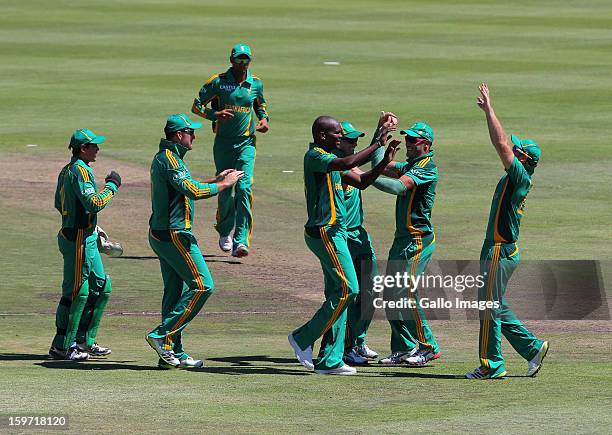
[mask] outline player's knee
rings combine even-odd
[[[108,298],[112,292],[112,286],[111,279],[109,275],[106,275],[105,283],[104,284],[101,293],[100,291],[101,296],[102,294],[107,296]]]
[[[79,289],[75,299],[82,299],[86,301],[88,299],[89,295],[89,285],[88,281],[84,281]]]

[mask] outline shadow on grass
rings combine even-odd
[[[377,372],[373,375],[376,377],[391,377],[414,378],[440,379],[467,380],[464,375],[442,374],[422,373],[402,371],[400,372]]]
[[[295,358],[280,358],[272,357],[265,355],[251,355],[249,356],[234,356],[228,357],[208,358],[209,360],[219,362],[226,363],[230,363],[234,365],[241,366],[252,366],[254,362],[259,362],[279,364],[290,364],[298,362]]]
[[[203,256],[207,262],[214,263],[239,264],[243,263],[237,260],[229,259],[225,256],[215,255],[203,255]],[[113,258],[115,259],[122,260],[158,260],[158,256],[122,256],[118,257]]]
[[[129,361],[123,362],[118,361],[108,362],[98,362],[99,360],[93,360],[82,362],[55,360],[50,360],[33,364],[35,365],[47,368],[56,369],[87,370],[122,370],[145,371],[156,371],[161,370],[155,366],[145,366],[132,364],[128,364]]]
[[[45,360],[49,358],[49,354],[34,354],[12,353],[0,353],[0,361],[22,361],[41,360]]]

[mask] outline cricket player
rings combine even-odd
[[[213,281],[196,240],[191,231],[194,218],[194,200],[209,198],[224,190],[232,187],[243,176],[243,172],[230,169],[223,171],[214,178],[202,181],[194,180],[183,160],[186,153],[193,148],[195,133],[203,124],[193,122],[184,114],[175,114],[168,117],[164,130],[165,139],[161,139],[158,152],[153,159],[151,167],[152,214],[150,220],[149,242],[152,249],[159,257],[164,287],[161,313],[163,322],[146,335],[146,341],[159,354],[159,368],[197,368],[203,366],[203,361],[194,359],[184,351],[181,338],[183,330],[198,313],[214,290]]]
[[[234,169],[244,172],[245,176],[236,184],[232,198],[232,188],[219,193],[215,228],[219,234],[219,247],[226,252],[231,252],[234,257],[246,257],[249,253],[253,223],[253,175],[256,152],[256,141],[255,132],[267,133],[269,118],[263,91],[263,82],[248,70],[253,57],[250,46],[240,43],[233,47],[230,56],[231,66],[226,72],[214,75],[202,86],[192,108],[192,112],[212,121],[215,135],[213,153],[217,174],[228,169]],[[233,238],[229,236],[234,228]]]
[[[371,304],[373,279],[378,273],[376,258],[371,239],[363,225],[364,219],[361,190],[344,182],[345,175],[342,171],[344,198],[346,210],[347,244],[356,273],[360,291],[351,304],[347,307],[347,324],[345,342],[344,362],[350,366],[367,364],[368,360],[378,358],[378,354],[369,348],[366,342],[366,334],[374,313],[374,308]],[[358,139],[366,134],[355,129],[352,123],[345,121],[340,123],[342,130],[342,136],[338,148],[333,152],[340,157],[353,155],[358,144]],[[352,168],[351,171],[357,174],[363,173],[357,168]],[[378,129],[384,120],[385,112],[379,123]],[[363,277],[367,277],[364,282]]]
[[[491,206],[486,234],[481,253],[481,275],[488,277],[486,285],[479,289],[479,301],[497,302],[499,307],[485,310],[480,319],[479,350],[480,366],[465,376],[471,379],[492,379],[501,378],[507,374],[501,350],[501,335],[503,334],[513,347],[528,363],[527,376],[532,377],[538,373],[549,348],[549,343],[538,339],[518,320],[510,308],[505,298],[506,287],[520,260],[520,254],[518,246],[519,227],[524,213],[525,199],[532,185],[532,177],[541,155],[540,147],[534,141],[527,139],[521,140],[513,134],[509,141],[503,128],[492,107],[488,85],[484,83],[479,86],[480,95],[477,99],[477,104],[485,113],[491,141],[501,160],[506,172],[497,185]]]
[[[314,122],[312,128],[313,142],[304,156],[304,172],[305,190],[308,218],[305,228],[305,241],[310,250],[317,256],[323,269],[325,285],[325,301],[321,307],[308,322],[289,334],[288,339],[300,363],[308,369],[314,369],[317,374],[342,375],[355,374],[356,370],[343,362],[346,321],[346,310],[358,293],[358,281],[347,243],[347,217],[341,175],[341,171],[346,171],[367,161],[374,151],[386,142],[386,134],[382,134],[384,138],[356,154],[340,157],[333,154],[333,150],[338,148],[342,135],[342,127],[336,119],[328,116],[320,116]],[[362,190],[369,185],[392,159],[400,142],[392,141],[385,152],[382,162],[370,171],[360,175],[346,172],[344,182]],[[315,365],[312,360],[312,347],[315,341],[323,335],[319,357]]]
[[[63,167],[59,175],[55,195],[55,207],[62,215],[62,225],[58,235],[58,245],[64,261],[62,295],[56,313],[56,333],[49,351],[50,358],[78,361],[86,360],[90,356],[104,356],[111,353],[111,349],[98,345],[96,339],[98,328],[112,290],[110,278],[105,272],[97,245],[98,236],[96,230],[97,214],[109,204],[121,185],[121,178],[117,172],[112,171],[106,176],[104,188],[98,192],[91,164],[96,161],[99,145],[104,142],[105,137],[96,135],[90,130],[83,128],[75,131],[71,137],[69,147],[73,151],[70,163]]]
[[[413,278],[423,273],[435,249],[435,234],[431,219],[431,213],[434,203],[438,178],[438,171],[433,159],[434,132],[426,122],[417,122],[409,128],[399,132],[405,136],[407,162],[390,162],[382,173],[390,178],[381,177],[374,182],[374,186],[385,192],[396,195],[396,227],[395,236],[388,257],[387,276],[399,273],[409,273]],[[391,355],[382,359],[378,363],[389,365],[406,364],[413,366],[420,366],[440,357],[439,347],[425,317],[424,309],[419,305],[419,293],[417,288],[396,288],[385,291],[385,299],[398,300],[405,297],[414,301],[414,308],[404,310],[386,311],[391,329]],[[373,165],[379,161],[380,157],[375,155],[372,160]]]

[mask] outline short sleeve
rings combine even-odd
[[[524,166],[518,159],[515,155],[513,162],[510,167],[506,170],[509,178],[515,186],[519,187],[523,187],[528,189],[531,185],[531,178]]]
[[[428,167],[423,168],[418,166],[414,166],[403,173],[404,175],[409,176],[414,182],[416,186],[417,186],[435,181],[438,179],[438,175],[437,170],[435,167],[428,168]]]
[[[318,172],[325,173],[329,172],[328,167],[330,162],[338,157],[333,154],[329,153],[320,148],[313,148],[308,154],[308,163],[309,169],[313,172]]]

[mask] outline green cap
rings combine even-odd
[[[168,117],[164,130],[171,132],[175,132],[187,128],[194,129],[198,129],[202,127],[202,123],[198,122],[194,122],[189,119],[186,114],[173,114]]]
[[[418,138],[422,138],[428,140],[432,145],[434,140],[434,134],[433,130],[427,123],[423,122],[417,122],[407,129],[400,131],[400,134]]]
[[[357,138],[365,136],[365,133],[362,132],[355,129],[351,123],[347,121],[345,121],[340,123],[342,128],[342,136],[351,139],[357,139]]]
[[[238,43],[232,48],[231,55],[230,57],[233,59],[241,55],[245,55],[251,59],[252,59],[252,57],[251,48],[246,44],[242,43]]]
[[[70,142],[68,148],[80,148],[80,146],[90,143],[99,144],[103,143],[105,140],[105,136],[96,136],[91,130],[84,128],[75,130],[75,131],[71,137]]]
[[[537,143],[529,139],[525,139],[521,140],[515,135],[511,135],[511,139],[514,145],[521,150],[528,154],[533,163],[533,167],[538,163],[541,156],[541,149]]]

